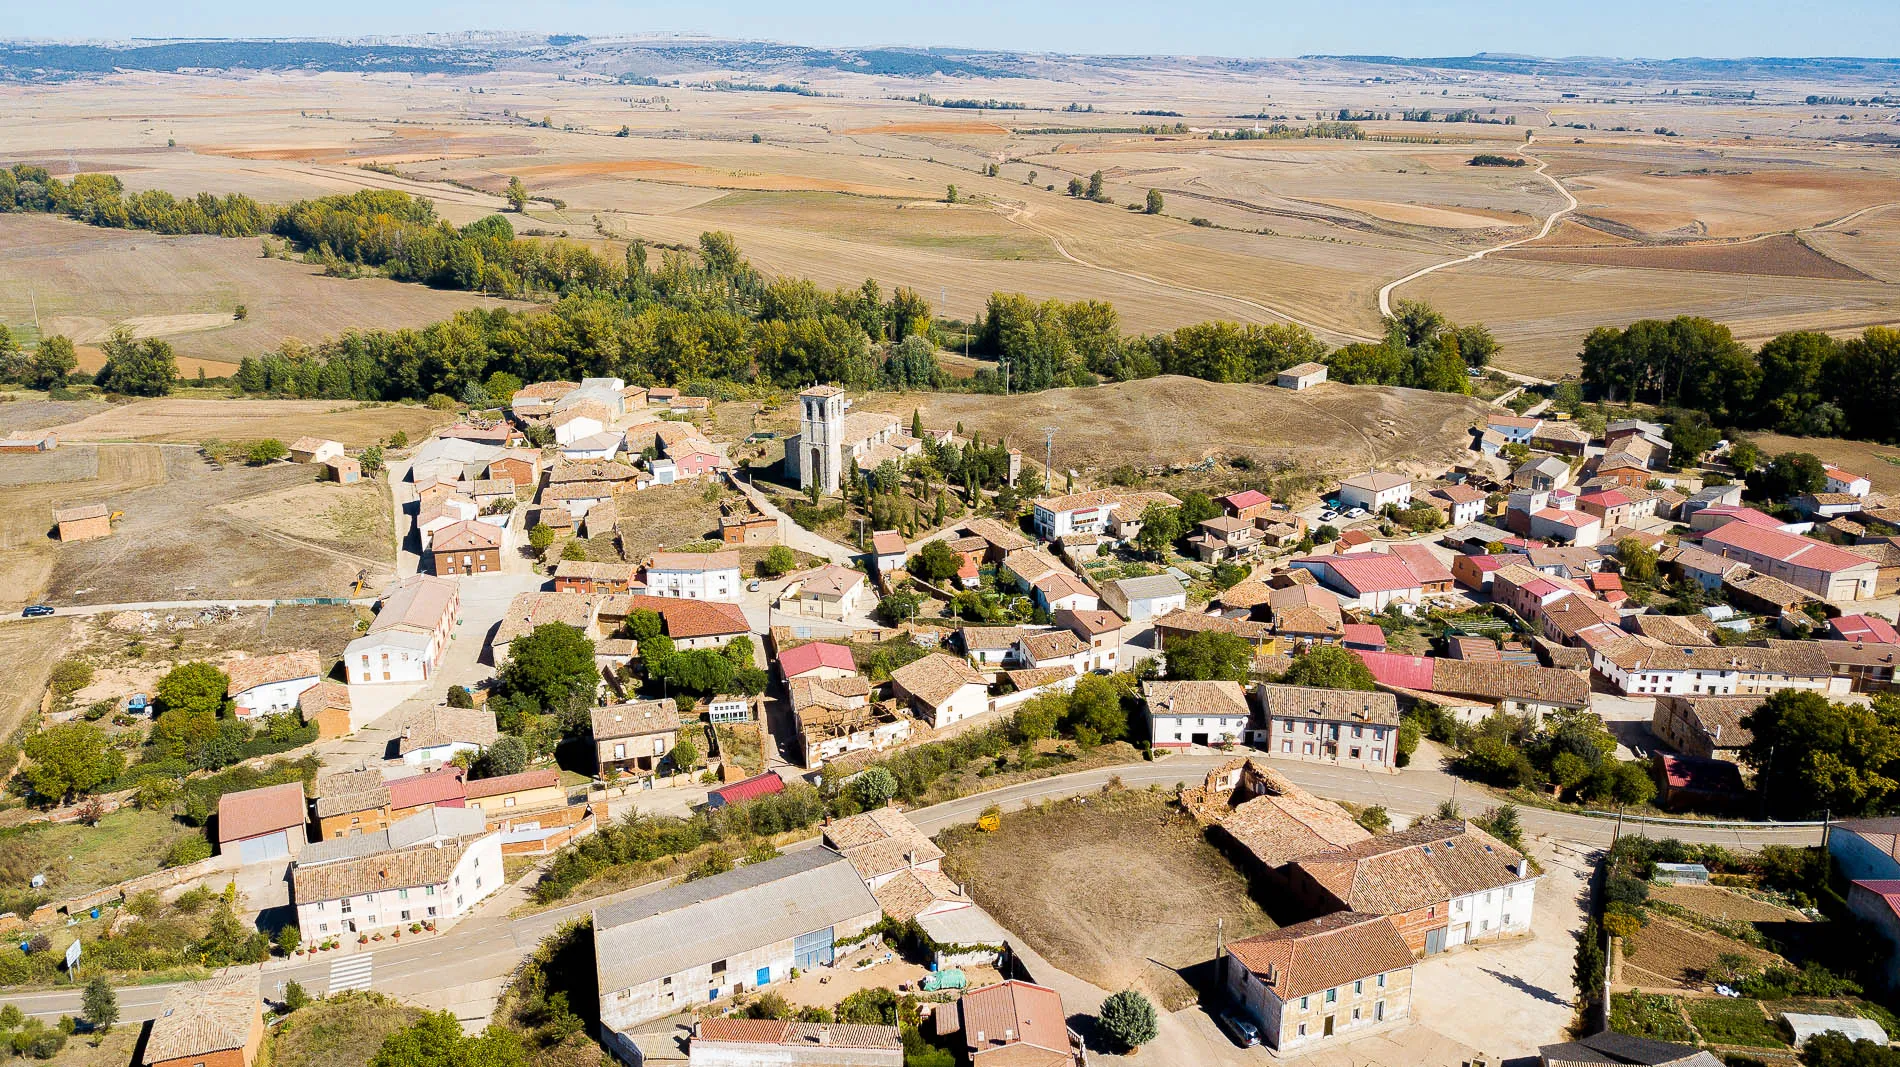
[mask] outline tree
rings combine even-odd
[[[1812,1035],[1801,1048],[1800,1062],[1808,1067],[1900,1067],[1900,1051],[1865,1038],[1851,1039],[1836,1030]]]
[[[42,339],[35,350],[27,372],[29,383],[38,389],[49,390],[66,387],[70,376],[78,367],[74,346],[70,339],[63,335],[53,335]]]
[[[776,578],[788,573],[796,566],[796,558],[792,549],[784,545],[775,545],[769,549],[759,564],[759,572],[766,577]]]
[[[505,735],[496,739],[472,763],[472,776],[477,779],[501,777],[521,773],[526,769],[529,756],[528,746],[520,737]]]
[[[872,766],[853,779],[849,787],[853,797],[866,809],[883,807],[897,794],[898,783],[892,772],[882,766]]]
[[[295,952],[301,943],[301,930],[293,924],[286,924],[277,928],[272,937],[272,943],[287,956]]]
[[[900,592],[887,595],[878,600],[877,614],[891,625],[896,625],[913,618],[917,617],[922,601],[921,594]]]
[[[518,176],[511,176],[504,195],[515,212],[520,213],[524,212],[530,198],[528,191]]]
[[[1390,827],[1390,818],[1388,810],[1383,805],[1375,805],[1361,811],[1355,819],[1361,827],[1374,834],[1380,834],[1386,832]]]
[[[175,711],[195,715],[223,716],[228,706],[229,678],[225,673],[209,663],[194,661],[175,667],[160,678],[155,687],[156,702],[162,713]]]
[[[907,562],[907,570],[931,584],[940,584],[955,578],[963,566],[964,558],[943,540],[935,540],[927,543]]]
[[[1886,810],[1900,790],[1900,698],[1881,693],[1869,706],[1829,702],[1823,695],[1810,691],[1782,690],[1771,695],[1741,722],[1753,735],[1741,752],[1742,760],[1755,768],[1759,790],[1779,814],[1805,818],[1827,809],[1838,815],[1857,815]]]
[[[469,709],[474,707],[473,696],[466,687],[459,685],[452,685],[447,691],[445,697],[445,703],[448,707],[462,709]]]
[[[1161,213],[1164,203],[1162,194],[1157,189],[1149,189],[1146,194],[1145,212],[1152,215]]]
[[[1089,175],[1086,195],[1089,200],[1099,201],[1104,200],[1104,174],[1100,169]]]
[[[1168,678],[1178,680],[1226,680],[1244,683],[1253,661],[1253,645],[1237,635],[1214,630],[1206,630],[1174,638],[1164,646]]]
[[[1195,528],[1199,523],[1219,516],[1223,513],[1221,507],[1213,502],[1205,493],[1191,491],[1182,494],[1178,514],[1181,527],[1184,532]]]
[[[1067,191],[1069,196],[1078,198],[1083,197],[1085,190],[1085,186],[1081,178],[1071,178],[1067,185]]]
[[[1156,502],[1148,504],[1141,515],[1140,528],[1135,539],[1136,547],[1153,558],[1160,558],[1183,533],[1179,509]]]
[[[1079,679],[1068,697],[1062,726],[1085,748],[1126,738],[1128,731],[1128,716],[1123,704],[1123,689],[1113,678],[1091,674]]]
[[[293,980],[286,983],[284,993],[283,1008],[286,1013],[293,1013],[307,1006],[311,1000],[310,996],[301,984]]]
[[[363,450],[359,457],[359,465],[364,474],[372,477],[383,469],[384,463],[383,448],[378,445],[370,445]]]
[[[124,768],[123,754],[109,746],[108,737],[95,724],[76,721],[53,725],[27,737],[22,747],[30,763],[22,773],[34,793],[53,802],[62,802],[79,793],[87,792],[117,777]]]
[[[1473,820],[1474,823],[1500,841],[1520,851],[1524,848],[1520,815],[1517,806],[1507,803],[1490,809],[1483,815]]]
[[[253,466],[262,466],[284,458],[289,454],[289,449],[279,440],[272,437],[253,442],[246,451],[247,464]]]
[[[1720,431],[1710,424],[1707,416],[1701,412],[1679,412],[1667,428],[1666,436],[1672,446],[1672,462],[1679,467],[1685,467],[1695,463],[1721,440]]]
[[[529,543],[532,549],[539,553],[544,553],[552,544],[554,537],[554,531],[544,523],[538,522],[529,530]]]
[[[690,739],[680,738],[668,754],[668,758],[676,771],[688,771],[699,765],[700,760],[700,754],[696,746]]]
[[[1747,484],[1753,496],[1772,502],[1780,502],[1799,495],[1822,492],[1826,483],[1824,464],[1816,455],[1802,452],[1790,452],[1778,455],[1766,466],[1748,475]]]
[[[84,1018],[91,1027],[102,1032],[109,1032],[119,1017],[120,1010],[116,994],[110,982],[101,974],[90,979],[86,985],[82,997],[82,1006]]]
[[[508,657],[497,677],[501,689],[509,694],[532,696],[543,708],[556,709],[591,701],[601,679],[595,666],[593,642],[579,629],[569,624],[555,622],[543,624],[511,643]]]
[[[1632,536],[1617,540],[1615,547],[1617,561],[1622,575],[1634,581],[1645,582],[1654,582],[1658,572],[1657,554],[1642,541]]]
[[[1103,1001],[1098,1016],[1101,1029],[1123,1049],[1132,1051],[1158,1037],[1158,1019],[1155,1007],[1145,995],[1132,989],[1127,989],[1111,995]]]
[[[1296,657],[1284,680],[1285,684],[1322,688],[1370,691],[1376,688],[1371,672],[1357,655],[1337,645],[1319,645]]]
[[[136,340],[126,326],[115,328],[102,346],[106,361],[95,377],[95,384],[107,392],[135,396],[162,396],[170,393],[177,378],[176,362],[170,344],[160,339]]]
[[[570,540],[563,545],[561,559],[565,561],[586,561],[588,557],[588,551],[585,545],[577,540]]]
[[[388,1035],[369,1063],[369,1067],[526,1067],[528,1059],[520,1037],[512,1031],[491,1025],[475,1037],[465,1036],[455,1013],[446,1010],[426,1014],[412,1026]]]
[[[949,184],[946,191],[945,202],[949,204],[954,204],[958,203],[958,191],[956,185]]]

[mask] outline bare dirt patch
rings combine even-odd
[[[1675,986],[1685,988],[1694,987],[1723,954],[1740,954],[1753,962],[1764,966],[1782,961],[1779,956],[1706,930],[1702,930],[1668,917],[1654,916],[1635,938],[1633,948],[1626,941],[1621,983],[1652,987]]]
[[[391,499],[386,484],[368,479],[347,485],[315,480],[315,468],[308,468],[312,481],[272,493],[266,493],[219,505],[222,510],[241,519],[300,540],[388,563],[393,545]]]
[[[0,627],[0,738],[8,737],[29,715],[37,710],[52,667],[72,643],[76,625],[73,619],[48,618],[15,621]]]
[[[1806,917],[1797,912],[1719,886],[1670,885],[1652,889],[1652,897],[1714,919],[1742,922],[1806,922]]]
[[[1142,986],[1174,1009],[1193,1001],[1194,993],[1177,971],[1204,963],[1212,951],[1216,915],[1224,919],[1228,938],[1241,938],[1273,929],[1275,924],[1249,894],[1247,882],[1203,835],[1194,821],[1176,810],[1162,793],[1116,792],[1057,802],[1005,816],[1000,831],[987,834],[970,826],[945,832],[938,840],[946,852],[945,872],[966,883],[977,902],[1059,968],[1107,990]]]
[[[0,455],[0,485],[6,485],[6,507],[0,509],[0,610],[11,611],[39,599],[48,583],[60,546],[50,535],[53,509],[73,504],[110,503],[142,489],[162,483],[167,476],[163,457],[157,447],[134,445],[66,445],[51,453]]]
[[[718,484],[691,481],[618,494],[615,499],[618,512],[617,528],[621,541],[621,551],[626,559],[637,561],[656,551],[719,538],[720,501],[738,498],[736,494]],[[716,490],[708,501],[708,487]]]
[[[127,403],[57,428],[63,440],[127,440],[195,443],[210,439],[242,441],[271,437],[287,443],[305,434],[336,440],[352,448],[373,444],[399,431],[415,442],[454,416],[411,404],[372,404],[349,401],[164,398]]]
[[[1743,243],[1648,246],[1533,248],[1513,249],[1500,254],[1508,258],[1539,261],[1603,265],[1652,269],[1846,280],[1869,280],[1868,275],[1815,250],[1794,236],[1785,234]]]
[[[1215,454],[1246,455],[1263,464],[1284,460],[1315,472],[1358,471],[1388,463],[1445,464],[1465,453],[1469,439],[1466,431],[1486,408],[1464,396],[1382,387],[1329,384],[1299,393],[1263,385],[1213,383],[1182,377],[1164,377],[1079,389],[1059,389],[1004,398],[978,394],[872,394],[857,402],[862,410],[894,412],[907,420],[913,409],[921,409],[926,426],[951,426],[959,422],[991,442],[1003,438],[1037,460],[1042,459],[1045,427],[1056,427],[1055,469],[1107,470],[1122,464],[1193,463]]]

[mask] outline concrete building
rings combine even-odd
[[[459,607],[459,590],[453,580],[414,574],[398,583],[384,598],[366,633],[346,646],[344,661],[349,684],[413,684],[427,681],[445,655]]]
[[[320,683],[323,674],[321,657],[313,648],[273,655],[249,657],[226,664],[225,671],[228,678],[227,696],[233,701],[236,718],[246,720],[290,712],[299,708],[299,699],[304,692]]]
[[[1324,763],[1396,774],[1399,715],[1396,699],[1389,693],[1336,690],[1262,683],[1257,689],[1261,705],[1261,725],[1252,732],[1271,758]]]
[[[736,603],[742,598],[743,588],[740,578],[740,558],[738,552],[721,551],[708,553],[674,552],[658,552],[646,563],[644,576],[648,595]]]
[[[1142,692],[1149,721],[1151,744],[1157,748],[1183,749],[1193,746],[1222,746],[1240,743],[1245,738],[1251,713],[1245,690],[1237,681],[1150,681],[1143,683]]]
[[[1772,692],[1783,689],[1803,689],[1844,696],[1850,689],[1846,677],[1836,678],[1821,642],[1777,641],[1738,646],[1673,646],[1650,638],[1632,636],[1591,648],[1592,669],[1625,695],[1742,695]]]
[[[344,447],[340,442],[308,436],[303,436],[292,442],[288,448],[290,461],[301,464],[320,463],[329,459],[340,457],[344,454]]]
[[[1341,481],[1338,493],[1339,506],[1343,508],[1361,508],[1376,513],[1391,505],[1403,508],[1410,506],[1412,498],[1412,481],[1404,476],[1388,472],[1375,471]]]
[[[1278,372],[1276,376],[1276,385],[1296,391],[1303,391],[1327,381],[1328,369],[1326,365],[1314,362],[1305,362],[1287,368]]]
[[[793,967],[806,972],[833,965],[836,941],[860,933],[880,918],[880,905],[844,855],[814,847],[594,909],[593,930],[602,1037],[610,1049],[627,1059],[625,1031],[638,1024],[788,979]]]
[[[1758,572],[1782,580],[1832,603],[1843,603],[1875,597],[1879,566],[1875,561],[1819,541],[1746,522],[1730,522],[1703,535],[1702,548],[1717,555],[1743,563]]]
[[[989,708],[987,688],[982,675],[962,659],[938,651],[892,671],[891,681],[896,698],[909,706],[914,714],[938,728],[981,714]]]
[[[1116,579],[1103,584],[1100,591],[1102,603],[1136,625],[1141,626],[1186,606],[1186,591],[1179,581],[1169,574]]]
[[[220,854],[235,854],[243,865],[298,855],[307,843],[308,807],[302,782],[299,781],[223,794],[219,799],[216,833]]]
[[[1827,846],[1831,859],[1847,880],[1900,881],[1900,818],[1890,816],[1839,821],[1833,824],[1828,835]]]
[[[399,821],[378,832],[311,843],[291,866],[291,887],[300,931],[310,940],[352,933],[372,933],[426,921],[445,922],[459,918],[505,884],[500,833],[488,832],[480,809],[437,808]]]
[[[1284,1054],[1403,1025],[1409,1020],[1415,957],[1390,919],[1376,914],[1336,912],[1264,934],[1227,943],[1220,964],[1222,986],[1230,999],[1259,1025],[1263,1043]]]

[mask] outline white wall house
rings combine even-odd
[[[1034,502],[1034,524],[1037,535],[1045,540],[1053,540],[1074,534],[1103,534],[1121,499],[1120,494],[1110,490],[1092,490],[1039,499]]]
[[[462,916],[505,884],[500,832],[486,833],[481,809],[437,809],[410,817],[376,833],[315,842],[305,846],[290,871],[298,926],[307,940],[385,931],[417,922],[449,922]]]
[[[550,421],[552,426],[556,443],[565,446],[603,433],[611,426],[611,418],[604,408],[589,405],[575,407],[555,414]]]
[[[276,655],[248,658],[228,664],[225,670],[229,679],[228,694],[234,702],[236,715],[240,720],[296,711],[301,694],[321,681],[321,659],[314,650],[300,650]]]
[[[1177,579],[1168,574],[1119,579],[1105,583],[1101,589],[1102,603],[1133,623],[1146,624],[1186,606],[1186,591]]]
[[[1412,498],[1412,481],[1400,475],[1387,472],[1374,471],[1341,482],[1338,497],[1341,508],[1362,508],[1376,513],[1391,504],[1402,508],[1409,506]]]
[[[344,660],[349,684],[411,684],[427,681],[444,657],[459,608],[459,587],[451,580],[421,574],[404,579],[385,598],[366,634],[347,645]]]
[[[985,679],[963,659],[939,651],[893,671],[891,678],[895,696],[910,707],[912,713],[939,728],[989,711],[989,701]]]
[[[644,569],[648,595],[736,603],[742,596],[739,553],[733,552],[690,553],[663,553],[655,553]]]
[[[1239,683],[1231,681],[1151,681],[1143,684],[1143,698],[1149,718],[1151,743],[1158,748],[1186,748],[1192,746],[1217,746],[1241,743],[1244,739],[1251,713],[1245,689]]]
[[[1625,695],[1747,695],[1789,689],[1813,690],[1834,695],[1847,695],[1849,679],[1834,676],[1825,652],[1817,642],[1771,641],[1765,646],[1680,647],[1632,636],[1591,649],[1592,668]]]
[[[1847,494],[1857,497],[1866,497],[1871,491],[1871,481],[1866,478],[1831,465],[1824,465],[1825,484],[1824,491],[1828,493],[1838,493]]]

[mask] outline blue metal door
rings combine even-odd
[[[771,980],[770,967],[759,967],[755,974],[755,988],[767,985]]]
[[[803,969],[809,969],[816,966],[830,966],[835,958],[834,945],[835,941],[833,928],[828,927],[818,931],[794,938],[794,957],[793,966]]]

